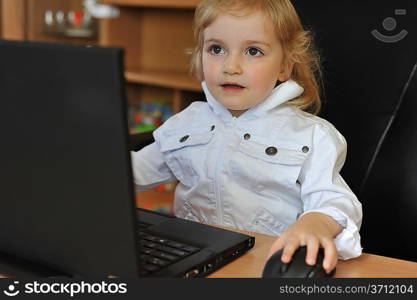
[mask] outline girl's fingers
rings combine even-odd
[[[310,265],[314,265],[316,263],[317,255],[319,248],[320,245],[318,239],[312,238],[307,241],[307,246],[306,263]]]
[[[286,244],[284,248],[283,253],[281,257],[281,261],[285,263],[289,263],[291,260],[294,253],[298,248],[300,246],[299,241],[294,241]]]
[[[325,256],[323,262],[323,268],[327,271],[325,272],[330,273],[336,266],[338,258],[338,253],[335,245],[332,241],[328,240],[330,241],[321,242],[324,248]]]

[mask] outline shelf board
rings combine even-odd
[[[167,87],[180,90],[195,91],[199,92],[202,91],[201,84],[195,79],[185,73],[172,71],[156,71],[148,70],[146,71],[126,71],[125,75],[127,82],[134,83],[153,85],[158,86]]]
[[[122,6],[127,6],[148,7],[171,8],[195,8],[202,0],[102,0],[101,3],[106,4]]]

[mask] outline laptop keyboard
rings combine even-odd
[[[183,243],[144,232],[145,229],[152,224],[142,222],[138,222],[140,241],[140,269],[141,275],[149,275],[182,259],[201,250],[200,248]]]

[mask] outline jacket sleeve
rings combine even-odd
[[[175,181],[176,179],[170,169],[165,162],[163,154],[161,153],[158,141],[156,140],[155,142],[143,148],[137,152],[131,152],[132,167],[136,192],[142,192],[157,186],[163,184]]]
[[[301,169],[299,180],[301,184],[301,197],[304,207],[304,214],[311,212],[319,212],[327,215],[331,217],[343,227],[342,232],[336,237],[334,241],[341,259],[347,259],[356,257],[361,255],[362,251],[359,232],[362,219],[362,205],[343,179],[339,173],[345,161],[347,149],[346,141],[342,135],[334,128],[330,128],[326,126],[318,125],[315,129],[312,148]]]

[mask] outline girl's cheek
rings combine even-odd
[[[203,70],[204,76],[206,80],[209,80],[215,77],[218,72],[218,67],[216,63],[215,62],[206,60],[207,61],[203,61]]]
[[[249,75],[251,79],[250,80],[253,85],[258,86],[263,86],[261,85],[265,84],[265,70],[263,70],[260,68],[253,68],[248,75]]]
[[[250,75],[247,73],[250,77],[250,81],[253,86],[256,86],[263,89],[269,89],[274,87],[278,73],[276,72],[268,72],[267,68],[263,67],[258,67],[260,68],[254,68],[250,71]]]

